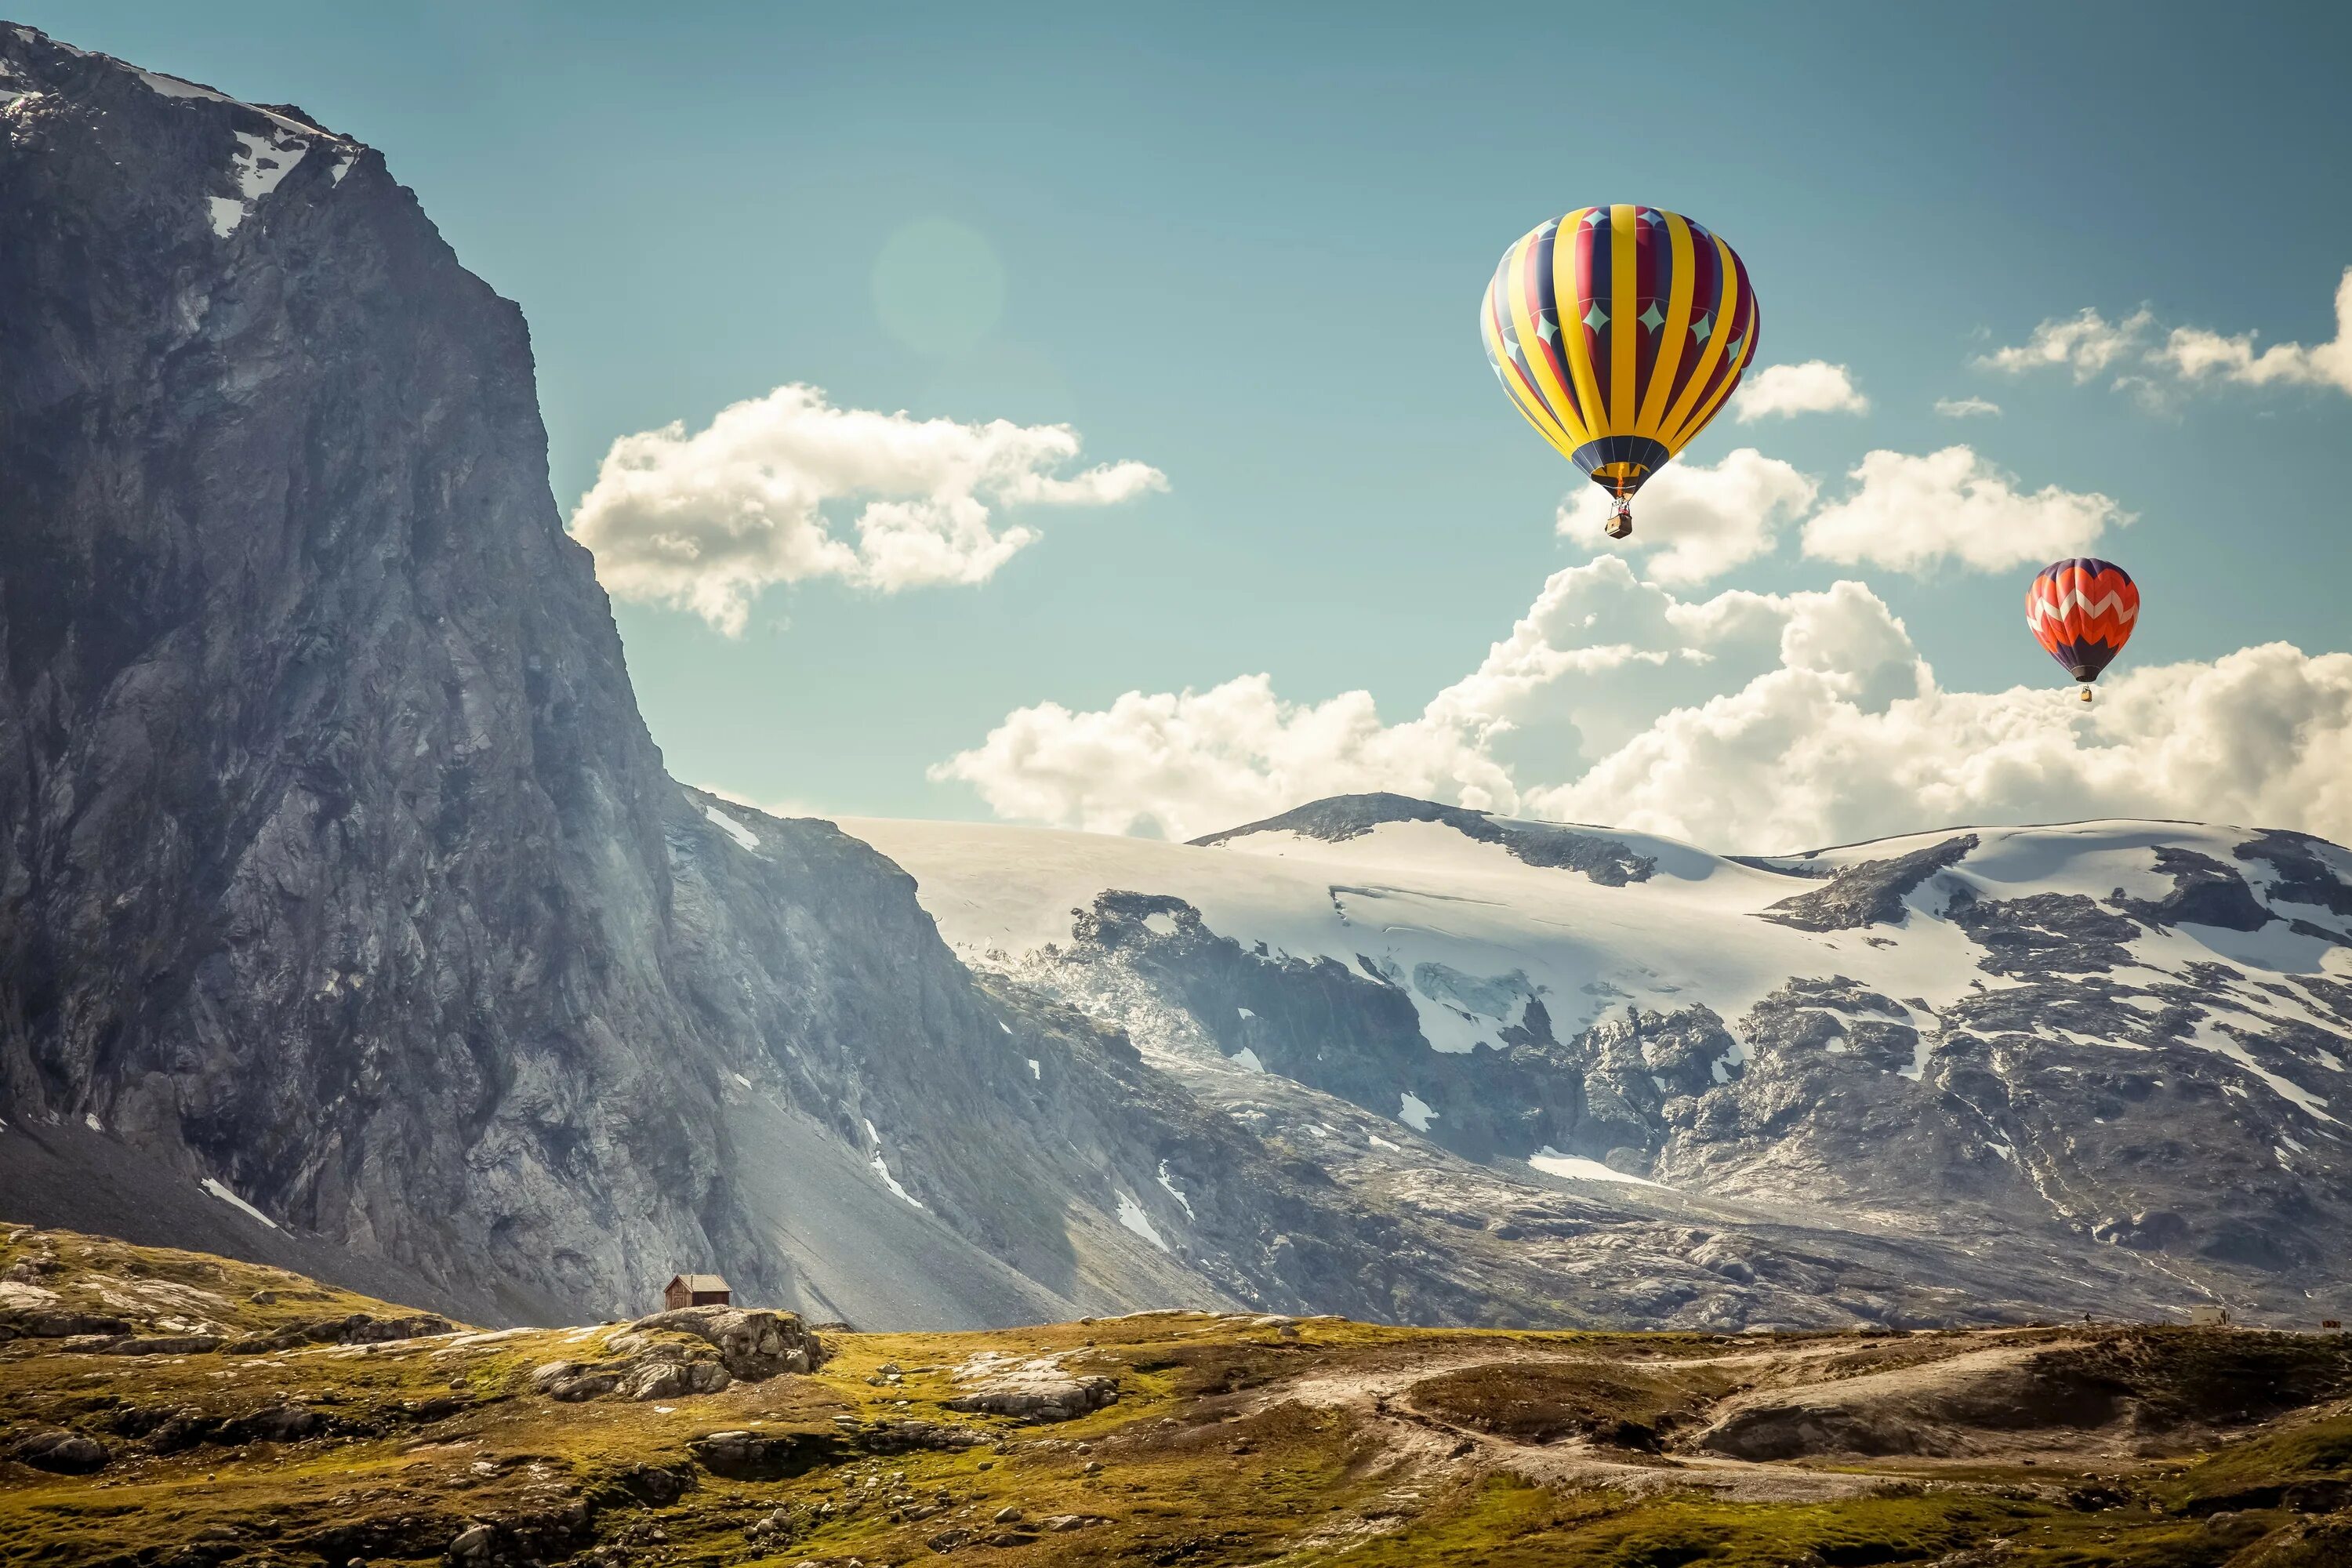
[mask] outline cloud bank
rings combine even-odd
[[[1615,552],[1648,552],[1647,574],[1669,584],[1691,584],[1709,579],[1773,550],[1780,531],[1811,508],[1819,491],[1818,482],[1786,462],[1765,457],[1752,447],[1734,450],[1712,467],[1677,462],[1660,470],[1639,492],[1637,536],[1623,541],[1609,540],[1604,531],[1612,501],[1599,486],[1582,486],[1564,499],[1556,516],[1556,531]]]
[[[1874,449],[1851,474],[1859,486],[1850,496],[1817,512],[1803,527],[1803,551],[1807,556],[1844,564],[1874,564],[1916,574],[1949,562],[1979,571],[1998,571],[2084,552],[2111,526],[2126,525],[2133,519],[2103,493],[2069,491],[2053,485],[2028,492],[1968,446],[1957,445],[1920,457]]]
[[[1168,487],[1164,474],[1138,461],[1119,461],[1058,478],[1080,449],[1079,437],[1066,426],[1022,426],[1000,420],[980,425],[834,407],[817,387],[791,384],[721,410],[706,428],[689,434],[681,422],[615,439],[571,520],[573,534],[594,553],[599,578],[615,597],[690,610],[730,637],[742,633],[753,600],[769,586],[829,576],[887,594],[926,584],[982,583],[1040,534],[1032,527],[998,521],[998,506],[1104,506]],[[827,513],[830,506],[849,513],[846,536]]]
[[[2200,327],[2178,326],[2161,333],[2150,311],[2144,308],[2113,323],[2087,306],[2075,316],[2040,322],[2024,344],[2000,348],[1977,362],[1987,368],[2011,373],[2063,367],[2079,384],[2116,372],[2115,386],[2147,394],[2158,385],[2175,387],[2218,382],[2253,386],[2282,384],[2329,388],[2352,395],[2352,268],[2346,268],[2333,298],[2336,331],[2333,340],[2311,346],[2285,342],[2257,350],[2252,332],[2228,335]]]
[[[1606,556],[1554,574],[1507,637],[1415,717],[1390,725],[1360,690],[1313,703],[1284,700],[1263,674],[1181,694],[1129,693],[1097,712],[1044,704],[1014,711],[979,745],[933,768],[933,778],[968,783],[998,815],[1092,829],[1193,837],[1337,792],[1385,788],[1477,807],[1665,833],[1724,850],[1783,851],[1947,825],[2148,815],[2297,827],[2352,838],[2352,654],[2307,655],[2284,643],[2246,648],[2216,660],[2127,670],[2086,710],[2062,682],[1986,693],[1945,689],[1894,613],[1863,583],[1779,595],[1734,591],[1686,600]]]
[[[1705,582],[1771,552],[1800,519],[1802,554],[1843,565],[1875,565],[1918,575],[1942,567],[1997,572],[2088,551],[2106,531],[2134,521],[2110,497],[2049,485],[2030,491],[1965,444],[1922,455],[1873,449],[1848,473],[1846,492],[1816,509],[1823,488],[1817,479],[1751,447],[1736,449],[1712,467],[1678,462],[1661,470],[1638,494],[1633,536],[1613,542],[1603,531],[1611,500],[1599,487],[1581,487],[1565,497],[1555,517],[1556,532],[1599,550],[1646,556],[1643,575],[1675,587]]]

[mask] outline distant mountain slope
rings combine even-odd
[[[916,876],[923,903],[966,961],[1043,986],[1127,1028],[1153,1061],[1212,1097],[1246,1102],[1258,1068],[1389,1123],[1385,1138],[1485,1163],[1481,1180],[1540,1184],[1547,1171],[1619,1204],[1705,1197],[1946,1242],[1976,1258],[1989,1296],[2019,1289],[1995,1276],[2030,1256],[2074,1278],[2046,1305],[2090,1310],[2118,1289],[2149,1302],[2200,1294],[2300,1314],[2307,1293],[2336,1300],[2352,1281],[2339,1241],[2352,1217],[2345,1107],[2352,1104],[2352,855],[2305,836],[2174,823],[2112,822],[1960,830],[1783,858],[1729,859],[1652,836],[1500,819],[1391,795],[1330,799],[1192,846],[982,825],[844,822]]]

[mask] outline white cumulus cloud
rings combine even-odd
[[[2045,320],[2034,329],[2025,344],[2001,347],[1977,362],[1989,368],[2012,373],[2051,368],[2068,368],[2078,384],[2086,383],[2117,365],[2137,360],[2144,353],[2153,324],[2152,313],[2144,308],[2117,322],[2109,322],[2096,309],[2086,307],[2073,317]]]
[[[1898,617],[1863,583],[1780,595],[1732,591],[1686,601],[1605,556],[1552,575],[1528,611],[1475,668],[1404,722],[1384,725],[1362,692],[1312,705],[1286,702],[1261,674],[1194,694],[1126,697],[1093,713],[1045,704],[1014,712],[980,746],[934,771],[972,784],[1001,815],[1076,826],[1195,837],[1333,793],[1381,788],[1480,807],[1665,833],[1722,850],[1775,852],[1951,825],[2139,815],[2294,827],[2352,840],[2352,656],[2263,644],[2215,659],[2114,671],[2087,709],[2063,680],[1985,693],[1945,689]]]
[[[1963,397],[1938,399],[1934,405],[1936,413],[1947,417],[1960,418],[1977,416],[1998,416],[2002,412],[1999,405],[1984,398],[1971,395]]]
[[[1804,513],[1818,494],[1817,482],[1786,462],[1743,447],[1710,467],[1677,462],[1662,468],[1640,491],[1635,501],[1636,528],[1633,538],[1609,541],[1602,531],[1611,509],[1611,498],[1597,486],[1584,486],[1563,500],[1556,519],[1557,532],[1611,550],[1652,552],[1644,570],[1661,583],[1685,584],[1704,581],[1771,551],[1780,529]]]
[[[931,778],[970,783],[997,814],[1119,834],[1144,831],[1179,840],[1251,820],[1320,795],[1386,788],[1487,805],[1490,785],[1508,786],[1501,769],[1454,731],[1422,723],[1383,725],[1369,693],[1352,690],[1318,704],[1286,702],[1264,674],[1238,677],[1205,691],[1150,695],[1130,690],[1105,710],[1081,713],[1050,702],[1014,711],[977,747],[931,768]]]
[[[2339,280],[2334,302],[2336,334],[2332,341],[2313,346],[2284,342],[2257,352],[2252,333],[2227,336],[2200,328],[2175,328],[2153,358],[2182,378],[2192,381],[2210,376],[2252,385],[2276,384],[2328,386],[2352,395],[2352,268],[2347,268]]]
[[[730,637],[744,629],[751,603],[768,586],[827,576],[887,593],[929,584],[980,584],[1039,535],[1033,527],[999,521],[1000,505],[1108,505],[1166,487],[1164,474],[1138,461],[1121,461],[1060,477],[1079,452],[1079,437],[1066,426],[1023,426],[1001,420],[982,424],[833,407],[816,387],[791,384],[721,410],[707,428],[688,433],[681,422],[615,439],[572,519],[572,531],[595,555],[599,578],[614,596],[689,609]]]
[[[1746,379],[1732,399],[1737,420],[1744,424],[1772,416],[1787,417],[1808,413],[1867,412],[1869,401],[1854,385],[1847,367],[1815,360],[1795,364],[1774,364]]]
[[[1997,571],[2086,552],[2108,528],[2133,521],[2110,497],[2095,492],[2073,492],[2053,485],[2028,492],[1967,445],[1955,445],[1924,456],[1874,449],[1851,474],[1859,485],[1853,493],[1818,510],[1803,526],[1804,553],[1844,564],[1874,564],[1916,574],[1947,562],[1980,571]]]
[[[2254,386],[2280,384],[2331,388],[2352,395],[2352,267],[2338,279],[2334,302],[2336,333],[2329,342],[2310,345],[2289,341],[2257,349],[2254,332],[2226,334],[2200,327],[2175,326],[2158,338],[2153,314],[2144,308],[2118,322],[2109,323],[2095,308],[2085,308],[2075,316],[2042,321],[2024,344],[2000,348],[1977,361],[1987,367],[2012,373],[2063,366],[2081,384],[2114,371],[2114,387],[2133,392],[2154,408],[2172,406],[2171,390],[2211,381]]]

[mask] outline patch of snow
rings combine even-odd
[[[261,113],[283,130],[312,135],[328,135],[319,128],[274,110],[232,99],[215,90],[167,75],[142,69],[135,72],[151,89],[166,98],[205,100],[236,105]]]
[[[715,805],[707,805],[704,813],[707,818],[724,831],[739,846],[748,851],[758,851],[761,841],[748,828]]]
[[[1159,1163],[1157,1178],[1160,1184],[1181,1205],[1189,1219],[1196,1216],[1186,1194],[1174,1184],[1170,1173],[1168,1162],[1163,1159]]]
[[[1987,1142],[1986,1147],[2005,1162],[2013,1163],[2015,1158],[2014,1147],[2005,1142]]]
[[[136,72],[151,89],[166,98],[202,100],[232,104],[236,101],[215,90],[173,77],[142,69]]]
[[[1433,1109],[1408,1090],[1401,1095],[1401,1105],[1396,1118],[1418,1131],[1427,1132],[1432,1121],[1439,1114]]]
[[[2225,1057],[2315,1119],[2342,1125],[2340,1120],[2326,1111],[2327,1101],[2286,1079],[2260,1066],[2244,1046],[2210,1017],[2200,1019],[2186,1043]]]
[[[888,1167],[878,1132],[869,1119],[861,1119],[866,1131],[875,1148],[869,1158],[869,1166],[889,1191],[914,1207],[923,1210],[926,1206],[914,1197],[895,1177]]]
[[[1178,922],[1173,915],[1164,911],[1154,911],[1145,917],[1143,923],[1146,929],[1158,935],[1164,936],[1173,935],[1178,928]]]
[[[97,1132],[104,1132],[105,1129],[100,1119],[92,1112],[86,1112],[84,1119],[84,1123],[89,1130]]]
[[[330,168],[330,177],[333,184],[339,186],[356,161],[355,156],[345,154],[336,160]]]
[[[748,1089],[752,1087],[751,1081],[744,1075],[739,1072],[730,1071],[728,1076],[741,1088]]]
[[[1402,1152],[1402,1147],[1376,1133],[1368,1134],[1370,1146],[1385,1149],[1393,1152]]]
[[[274,1230],[280,1228],[275,1221],[215,1178],[206,1177],[199,1184],[206,1192],[239,1210]]]
[[[226,237],[235,231],[256,203],[269,195],[305,156],[310,144],[302,137],[274,131],[266,135],[240,132],[233,132],[241,149],[232,156],[232,172],[237,182],[242,201],[231,202],[220,197],[209,198],[212,226],[217,237]]]
[[[1923,1079],[1934,1046],[1934,1041],[1927,1032],[1920,1031],[1915,1040],[1912,1061],[1907,1065],[1895,1069],[1898,1076],[1916,1082]]]
[[[1832,1038],[1824,1043],[1825,1053],[1832,1055],[1842,1055],[1850,1054],[1851,1047],[1843,1038]]]
[[[1556,1176],[1569,1179],[1607,1182],[1665,1188],[1666,1184],[1617,1171],[1599,1161],[1583,1157],[1560,1154],[1548,1145],[1528,1158],[1528,1163],[1536,1169]]]
[[[869,1164],[879,1179],[890,1192],[914,1207],[921,1209],[926,1206],[912,1196],[890,1172],[884,1155],[878,1149],[870,1158]]]
[[[1244,1006],[1238,1006],[1236,1010],[1238,1016],[1242,1019],[1245,1020],[1253,1018],[1256,1016],[1250,1008]]]
[[[1153,1226],[1149,1216],[1137,1201],[1123,1191],[1115,1189],[1118,1223],[1124,1227],[1147,1240],[1164,1253],[1173,1251]]]
[[[1025,1058],[1027,1066],[1033,1076],[1033,1080],[1042,1081],[1042,1070],[1041,1064],[1038,1058]]]
[[[1266,1070],[1252,1048],[1244,1047],[1227,1059],[1251,1072],[1263,1072]]]

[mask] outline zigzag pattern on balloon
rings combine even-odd
[[[2137,613],[2137,604],[2127,602],[2121,591],[2113,591],[2095,602],[2080,592],[2059,592],[2053,595],[2028,596],[2028,624],[2038,631],[2043,620],[2066,624],[2071,610],[2080,609],[2084,622],[2096,628],[2104,623],[2119,625],[2132,621]]]
[[[2088,557],[2056,562],[2036,575],[2026,595],[2027,624],[2039,644],[2078,679],[2093,680],[2129,639],[2139,609],[2139,594],[2128,574],[2113,563]]]

